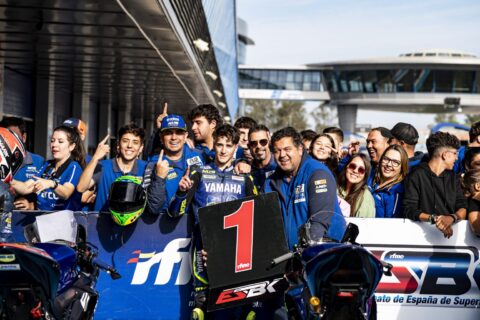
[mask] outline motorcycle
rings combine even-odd
[[[339,242],[326,239],[314,239],[311,234],[312,222],[312,218],[300,228],[298,233],[299,243],[295,250],[272,260],[272,266],[285,261],[290,261],[290,272],[286,274],[291,286],[286,295],[286,302],[290,319],[320,319],[324,320],[347,319],[376,319],[376,304],[374,296],[375,290],[383,275],[391,276],[391,265],[378,259],[355,241],[359,233],[358,226],[351,223],[347,226],[343,239]]]
[[[67,239],[45,239],[45,232],[40,231],[39,224],[35,223],[24,228],[24,233],[29,243],[0,243],[0,319],[92,319],[99,297],[95,286],[101,270],[105,271],[114,280],[122,276],[111,266],[98,259],[98,248],[86,241],[86,233],[84,228],[76,222],[71,212],[70,228],[69,232],[72,236]],[[60,229],[64,232],[67,225],[63,224]]]

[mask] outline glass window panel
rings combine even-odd
[[[288,82],[294,82],[294,71],[287,71],[287,75],[286,80]]]
[[[287,82],[285,87],[287,91],[288,90],[294,90],[294,83],[292,82]]]
[[[273,84],[277,84],[278,73],[279,72],[275,70],[271,70],[269,76],[269,82]]]
[[[474,88],[474,93],[480,93],[480,71],[476,71],[476,76]]]
[[[454,74],[454,92],[465,93],[471,93],[473,89],[474,71],[455,71]]]
[[[348,82],[347,77],[347,73],[343,71],[341,72],[340,72],[338,77],[340,85],[340,91],[343,92],[349,92]]]
[[[261,75],[261,70],[253,70],[253,74],[252,76],[257,79],[260,79]]]
[[[287,72],[283,70],[279,71],[278,72],[278,84],[279,84],[283,86],[284,86],[286,82]]]
[[[436,70],[435,73],[435,92],[452,92],[453,80],[453,71],[440,70]]]
[[[303,72],[301,71],[295,71],[295,82],[299,83],[303,82]]]
[[[334,72],[325,72],[325,78],[327,82],[327,86],[328,90],[334,92],[338,92],[338,86],[336,78],[336,73]],[[315,82],[314,84],[316,84]]]
[[[320,82],[321,78],[320,72],[313,72],[312,77],[312,82]]]
[[[413,92],[414,72],[413,70],[405,69],[399,69],[394,72],[393,76],[393,80],[396,85],[396,91],[399,92]]]
[[[312,82],[312,72],[304,72],[304,77],[303,81],[306,82]]]
[[[370,93],[377,92],[377,76],[376,71],[372,70],[368,70],[366,71],[362,71],[362,73],[364,88],[365,92]]]
[[[421,70],[416,70],[415,73],[415,82],[414,84],[415,88],[415,92],[433,92],[433,88],[434,78],[433,73],[431,70],[427,69],[423,69]]]
[[[377,88],[378,92],[385,93],[395,92],[395,88],[392,77],[392,72],[389,70],[377,70]]]
[[[314,82],[313,84],[312,82],[311,89],[313,91],[324,91],[322,90],[321,89],[321,84],[316,82]],[[335,91],[335,92],[339,92],[337,91],[339,90]]]
[[[295,89],[293,90],[302,90],[303,84],[303,82],[296,82],[294,83],[294,87]]]
[[[357,71],[347,72],[347,78],[349,86],[350,92],[363,92],[363,85],[361,75],[361,73]]]
[[[312,83],[310,82],[304,82],[303,85],[303,90],[306,91],[312,91]]]

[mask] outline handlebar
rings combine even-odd
[[[103,270],[108,274],[109,274],[112,279],[115,280],[116,280],[122,277],[121,276],[120,274],[114,267],[107,264],[101,260],[96,257],[95,257],[91,260],[91,264]]]
[[[278,257],[273,259],[271,262],[271,267],[273,267],[283,262],[291,259],[295,256],[295,252],[288,252]]]

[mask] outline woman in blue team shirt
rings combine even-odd
[[[58,126],[53,133],[50,142],[50,148],[53,159],[46,161],[40,169],[37,176],[32,180],[27,180],[21,188],[23,194],[33,192],[37,193],[37,209],[48,211],[69,209],[70,210],[81,210],[81,194],[75,190],[77,183],[85,165],[83,144],[76,129],[64,126]]]
[[[392,145],[388,147],[380,158],[379,163],[379,169],[375,176],[374,183],[371,189],[372,194],[375,201],[376,213],[376,218],[399,218],[403,217],[403,200],[404,190],[403,181],[408,173],[408,156],[402,147],[398,145]]]

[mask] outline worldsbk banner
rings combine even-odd
[[[376,299],[378,307],[378,319],[480,319],[480,264],[479,255],[480,239],[471,232],[468,222],[464,221],[454,225],[454,234],[450,239],[446,239],[440,231],[433,225],[400,219],[363,219],[353,218],[348,221],[358,225],[360,230],[357,241],[367,248],[379,258],[393,265],[392,276],[383,276],[381,281],[376,291]]]

